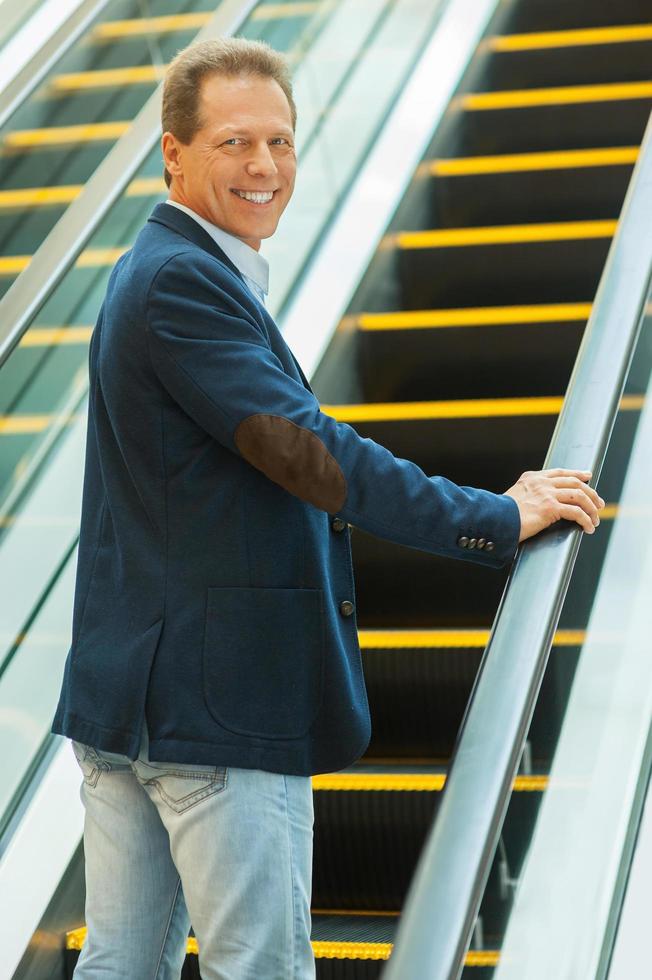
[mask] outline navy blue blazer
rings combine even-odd
[[[518,507],[511,497],[459,486],[424,471],[324,413],[271,316],[254,299],[234,265],[192,217],[161,203],[113,270],[89,349],[90,389],[84,486],[72,636],[52,732],[136,759],[144,716],[148,722],[151,760],[235,766],[304,775],[341,769],[362,756],[370,738],[370,721],[358,642],[349,523],[388,540],[424,551],[499,567],[514,557],[520,529]],[[492,539],[494,551],[464,551],[457,543],[459,536]]]

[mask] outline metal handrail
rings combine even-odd
[[[548,657],[581,540],[581,531],[562,521],[520,548],[501,602],[455,750],[442,801],[413,880],[383,980],[458,980],[463,968],[464,957],[483,894]],[[544,467],[590,470],[595,485],[604,460],[642,320],[652,272],[652,120],[651,116],[628,191]]]
[[[80,4],[33,54],[29,60],[0,93],[0,128],[4,126],[10,117],[38,86],[57,62],[85,32],[92,22],[111,0],[84,0]]]
[[[34,316],[55,289],[160,138],[161,132],[160,117],[163,82],[161,82],[122,136],[86,183],[78,197],[74,200],[34,254],[28,266],[12,284],[0,302],[0,368],[4,364],[28,328]],[[240,29],[259,0],[223,0],[214,14],[197,36],[197,40],[230,36]]]

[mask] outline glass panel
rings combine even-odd
[[[652,292],[648,299],[641,332],[598,486],[607,504],[598,532],[583,540],[530,729],[520,774],[515,786],[480,915],[480,924],[473,945],[502,952],[495,973],[496,980],[543,980],[553,976],[594,978],[602,956],[608,956],[614,890],[632,831],[629,820],[635,801],[647,782],[649,764],[647,744],[652,720],[652,660],[648,651],[651,628],[652,558],[649,487],[652,474],[649,449],[652,439]]]
[[[129,247],[156,203],[166,197],[160,149],[156,148],[113,208],[74,267],[68,273],[0,373],[0,594],[11,597],[3,606],[0,622],[0,755],[5,796],[0,796],[0,814],[49,730],[67,650],[72,608],[72,571],[82,484],[88,344],[112,267],[120,253]],[[296,195],[275,238],[263,246],[276,283],[269,307],[278,314],[318,243],[429,35],[441,5],[431,0],[322,0],[308,3],[258,5],[242,30],[244,36],[263,39],[289,54],[297,94],[299,174]],[[144,25],[132,26],[134,47],[145,61],[145,41],[167,46],[162,57],[191,40],[162,31],[143,34]],[[116,6],[106,13],[102,44],[111,45],[123,27],[116,26]],[[117,119],[126,111],[111,104],[112,118]],[[62,160],[56,172],[73,179]],[[67,155],[77,160],[79,147],[67,147]],[[34,676],[40,677],[38,698],[33,691]],[[89,159],[86,177],[99,161]]]

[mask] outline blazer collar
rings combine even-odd
[[[228,267],[238,278],[246,286],[243,276],[235,265],[207,232],[191,217],[179,209],[164,203],[158,203],[147,220],[161,224],[179,233],[196,245],[204,249]]]

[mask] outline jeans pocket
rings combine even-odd
[[[182,813],[206,799],[225,789],[227,782],[227,767],[199,765],[180,763],[174,764],[155,762],[148,762],[138,759],[133,764],[136,776],[148,791],[155,791],[161,800],[176,813]]]

